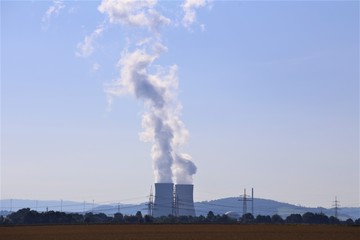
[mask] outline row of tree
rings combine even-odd
[[[90,212],[85,214],[60,212],[56,211],[40,212],[35,211],[28,208],[24,208],[16,212],[14,212],[6,216],[0,216],[0,225],[39,224],[82,224],[105,223],[223,223],[266,224],[339,224],[360,225],[360,218],[354,221],[350,218],[345,221],[341,221],[333,216],[329,217],[322,213],[314,213],[308,212],[302,215],[298,214],[292,214],[286,217],[285,219],[278,215],[269,216],[259,215],[255,217],[249,213],[245,214],[239,219],[232,218],[226,215],[216,215],[211,211],[205,216],[201,215],[196,217],[188,216],[181,216],[177,217],[171,215],[158,218],[155,218],[149,215],[143,216],[139,210],[135,215],[124,215],[120,213],[117,213],[112,216],[108,216],[103,213],[94,214]]]
[[[284,219],[279,215],[276,214],[270,217],[270,216],[259,215],[255,217],[249,213],[242,216],[241,222],[246,223],[270,223],[281,224],[285,223],[290,224],[342,224],[347,224],[351,225],[355,224],[360,225],[360,218],[354,221],[350,218],[345,221],[341,221],[337,218],[333,216],[328,217],[328,216],[322,213],[317,213],[307,212],[302,215],[300,214],[292,214],[288,216]]]

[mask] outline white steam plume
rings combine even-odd
[[[140,139],[152,143],[152,158],[154,162],[153,166],[155,172],[156,182],[163,182],[192,183],[192,176],[196,171],[196,167],[189,159],[183,156],[189,156],[180,152],[180,148],[185,142],[188,136],[188,132],[180,119],[180,111],[181,107],[176,98],[176,94],[178,85],[177,74],[177,66],[174,65],[166,69],[159,67],[152,73],[149,72],[160,53],[157,49],[162,47],[154,47],[152,53],[148,53],[145,48],[139,48],[131,52],[124,51],[120,60],[119,59],[120,78],[111,85],[106,91],[111,100],[115,96],[128,93],[136,96],[136,98],[143,100],[145,105],[146,111],[143,116],[142,125],[144,130],[140,135]]]
[[[196,172],[196,167],[191,160],[191,156],[180,151],[189,134],[180,118],[181,106],[177,99],[178,86],[177,71],[177,66],[163,67],[156,65],[157,58],[168,49],[162,44],[160,32],[162,26],[171,25],[171,20],[160,13],[156,10],[157,0],[103,0],[97,9],[106,15],[109,23],[146,30],[149,35],[131,46],[134,50],[124,50],[118,63],[120,77],[105,88],[110,105],[114,97],[126,94],[134,95],[138,99],[144,101],[145,111],[142,117],[142,123],[143,131],[140,135],[140,140],[153,143],[151,153],[156,182],[173,182],[185,184],[192,183],[192,177]],[[204,6],[207,1],[187,1],[182,6],[185,13],[184,25],[188,26],[196,20],[195,9]],[[90,47],[86,47],[86,40],[82,45],[78,45],[80,52],[85,56],[90,54],[93,50],[91,43],[94,37],[101,34],[101,30],[99,34],[90,35],[88,42]]]

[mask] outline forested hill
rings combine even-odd
[[[40,212],[48,210],[83,213],[85,212],[104,213],[110,215],[119,211],[124,214],[130,215],[140,211],[146,214],[147,210],[146,203],[134,204],[124,204],[120,203],[104,204],[100,204],[89,202],[59,201],[48,201],[24,200],[14,199],[12,200],[7,199],[3,200],[0,200],[0,215],[6,215],[11,211],[16,211],[23,208],[29,208]],[[329,216],[335,215],[335,210],[321,207],[315,208],[303,207],[267,199],[254,198],[254,215],[267,215],[271,216],[275,214],[285,217],[294,213],[302,214],[306,212],[323,213]],[[243,204],[238,197],[231,197],[216,200],[197,202],[195,203],[196,215],[205,215],[210,211],[221,215],[227,212],[231,211],[242,215],[243,209]],[[356,219],[360,218],[360,208],[341,208],[338,212],[339,219],[347,219],[349,218]],[[252,212],[252,204],[249,200],[247,203],[247,211]]]
[[[336,211],[332,208],[322,208],[324,207],[313,208],[295,205],[276,201],[267,199],[254,198],[254,216],[261,215],[271,215],[277,214],[283,217],[285,217],[291,214],[302,214],[306,212],[323,213],[329,216],[334,216]],[[243,212],[243,202],[238,200],[240,199],[237,196],[209,201],[197,202],[196,201],[195,206],[198,215],[201,214],[205,214],[210,210],[217,214],[222,214],[231,211],[238,213],[241,216]],[[349,218],[356,219],[360,217],[360,208],[341,208],[338,212],[339,219],[345,219]],[[252,202],[248,200],[247,205],[247,212],[251,213],[252,209]]]

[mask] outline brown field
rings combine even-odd
[[[56,225],[48,226],[22,226],[0,227],[0,240],[10,240],[14,239],[19,240],[83,240],[102,239],[107,240],[128,239],[135,240],[139,239],[154,240],[175,240],[179,239],[194,240],[194,239],[205,240],[215,239],[220,240],[234,239],[239,240],[244,239],[248,240],[252,239],[267,240],[307,240],[311,239],[322,240],[345,240],[360,239],[360,227],[323,225],[225,225],[216,224],[212,225],[198,224],[178,225],[172,225]]]

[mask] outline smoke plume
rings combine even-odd
[[[108,24],[119,24],[146,33],[146,36],[130,44],[128,48],[123,51],[117,65],[119,70],[119,78],[115,80],[105,88],[110,105],[115,97],[125,94],[131,94],[144,103],[145,109],[142,118],[143,131],[140,135],[140,140],[152,143],[151,154],[156,182],[192,183],[192,177],[196,172],[196,166],[191,160],[191,156],[182,152],[182,147],[188,138],[189,134],[180,118],[181,106],[177,99],[178,86],[177,69],[176,65],[165,67],[160,66],[155,63],[163,53],[167,51],[167,47],[163,45],[161,38],[161,28],[172,24],[171,20],[156,10],[157,0],[125,0],[121,1],[103,0],[98,8],[100,12],[106,15]],[[204,1],[191,1],[187,0],[182,6],[185,13],[186,25],[192,24],[195,20],[195,9],[204,5]],[[93,50],[91,45],[94,38],[101,34],[102,30],[92,34],[88,40],[78,46],[83,47],[82,55],[88,56]]]

